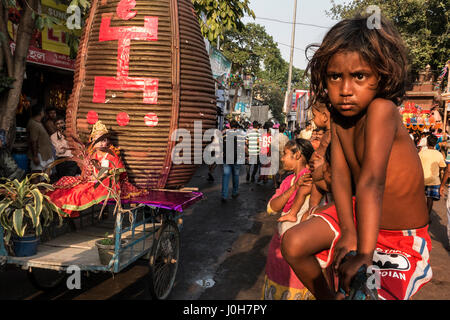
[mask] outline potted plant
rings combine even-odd
[[[9,243],[12,235],[13,237],[15,256],[26,256],[36,254],[38,241],[44,227],[49,226],[55,217],[55,214],[59,219],[59,226],[62,226],[62,217],[66,215],[61,209],[57,207],[50,201],[49,197],[45,195],[46,191],[53,190],[52,185],[48,183],[49,181],[48,175],[43,173],[35,173],[20,181],[16,179],[12,180],[5,178],[1,178],[0,189],[0,225],[5,229],[5,235],[4,239],[5,243]],[[30,183],[36,178],[43,178],[44,181],[36,184]]]
[[[107,232],[104,238],[96,240],[95,244],[98,250],[100,261],[103,265],[108,265],[114,254],[115,246],[115,237],[109,237]],[[126,245],[126,240],[121,240],[121,245],[122,247],[125,243]]]

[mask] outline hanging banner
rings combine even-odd
[[[231,71],[231,67],[232,63],[218,50],[211,46],[210,60],[213,77],[216,79],[220,77],[222,77],[226,79],[229,77]]]
[[[45,27],[41,32],[34,30],[30,43],[29,51],[27,57],[27,62],[35,63],[58,68],[70,70],[74,70],[75,60],[70,58],[70,48],[66,43],[69,33],[75,34],[78,38],[81,34],[81,29],[77,29],[69,30],[66,26],[66,22],[70,14],[66,13],[68,6],[57,2],[54,0],[42,0],[40,7],[41,14],[60,20],[59,24],[54,23],[51,28]],[[22,12],[22,8],[18,7],[9,9],[9,14],[8,29],[11,51],[14,52],[17,35],[18,31],[18,27]]]

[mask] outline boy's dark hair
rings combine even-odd
[[[359,16],[351,19],[344,19],[332,27],[325,36],[320,46],[312,44],[307,47],[306,51],[313,47],[319,47],[315,52],[307,66],[306,73],[310,72],[310,105],[314,105],[318,102],[325,103],[327,106],[330,102],[326,90],[326,74],[328,62],[334,54],[346,51],[358,52],[361,56],[373,69],[380,77],[376,97],[380,97],[391,100],[398,105],[405,92],[405,83],[407,78],[408,68],[407,53],[406,48],[400,35],[393,24],[384,17],[380,16],[380,28],[369,29],[367,26],[368,17]]]
[[[306,159],[308,163],[311,157],[314,152],[314,149],[310,141],[302,138],[296,138],[298,139],[293,139],[288,141],[285,146],[286,147],[293,153],[295,153],[298,151],[300,151],[302,155],[306,158]]]
[[[427,137],[427,145],[431,147],[435,147],[437,143],[438,139],[435,135],[432,134]]]
[[[57,115],[54,121],[56,123],[58,121],[63,120],[65,123],[65,117],[61,115]]]
[[[32,106],[31,111],[31,116],[33,117],[39,115],[43,110],[43,109],[42,105],[38,104],[36,104]]]
[[[273,127],[273,126],[272,122],[268,121],[264,123],[263,129],[267,130]]]
[[[280,124],[279,131],[280,133],[284,133],[286,129],[286,125],[287,124],[284,123]]]
[[[230,123],[230,128],[239,128],[239,124],[236,120],[232,120]]]

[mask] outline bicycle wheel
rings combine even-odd
[[[152,297],[159,300],[163,300],[168,297],[172,289],[175,279],[178,266],[180,243],[180,237],[179,230],[176,224],[171,221],[166,221],[158,232],[156,241],[153,245],[149,261],[149,287]]]
[[[63,284],[67,277],[67,274],[63,271],[59,271],[37,268],[33,268],[31,271],[27,269],[27,275],[29,280],[33,285],[37,289],[47,292],[51,291],[57,288]]]

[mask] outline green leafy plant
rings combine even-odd
[[[2,178],[5,182],[0,184],[0,224],[5,230],[5,242],[8,243],[12,234],[16,234],[19,238],[28,233],[34,233],[38,236],[42,235],[43,227],[48,227],[54,219],[56,215],[59,219],[59,226],[62,226],[62,217],[68,215],[59,208],[55,206],[44,193],[54,189],[49,183],[48,175],[41,173],[34,173],[21,181]],[[42,178],[46,182],[42,182],[35,184],[30,182],[36,178]]]
[[[15,80],[15,78],[9,77],[5,74],[1,72],[0,73],[0,93],[13,87],[12,86],[12,85]]]
[[[105,234],[105,238],[102,239],[98,241],[100,243],[98,244],[105,245],[114,245],[115,243],[115,242],[114,238],[109,238],[108,235],[110,234],[106,233]]]

